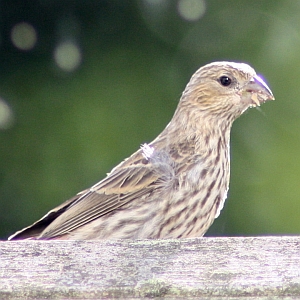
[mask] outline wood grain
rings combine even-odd
[[[163,298],[181,299],[195,297],[205,299],[240,297],[238,299],[294,299],[300,296],[300,237],[237,237],[235,238],[207,238],[172,240],[153,240],[83,241],[30,241],[0,242],[0,299],[25,298],[29,299],[38,298],[90,299],[109,298],[150,298],[154,297]]]

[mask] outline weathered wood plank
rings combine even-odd
[[[34,241],[0,242],[0,299],[21,298],[82,298],[132,298],[155,297],[182,298],[192,297],[223,298],[240,297],[246,299],[253,297],[261,299],[274,299],[278,298],[293,299],[300,297],[300,237],[250,237],[246,238],[205,238],[176,240],[94,241]]]

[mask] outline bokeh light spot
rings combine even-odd
[[[63,42],[59,44],[56,48],[54,52],[54,58],[55,62],[58,66],[60,68],[65,71],[70,72],[74,71],[79,65],[80,65],[82,56],[79,47],[74,42],[68,41],[67,42]]]
[[[37,41],[37,33],[34,27],[28,23],[24,22],[22,22],[15,25],[14,25],[11,31],[11,40],[14,46],[19,49],[27,51],[32,49],[35,45]]]
[[[12,126],[13,122],[13,113],[10,107],[9,106],[4,100],[0,98],[0,130],[4,130],[9,128]]]
[[[177,9],[180,16],[184,19],[188,21],[196,21],[200,19],[204,14],[206,9],[205,1],[203,0],[179,0],[177,5]]]

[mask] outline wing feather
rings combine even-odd
[[[13,235],[10,239],[15,239],[29,237],[35,237],[47,239],[66,234],[84,225],[121,207],[131,201],[137,201],[151,193],[154,189],[158,189],[165,186],[166,182],[173,177],[174,172],[171,160],[159,151],[150,159],[144,159],[139,150],[126,161],[125,161],[112,170],[103,180],[96,184],[91,189],[86,190],[52,210],[41,219],[32,225]]]
[[[153,189],[152,185],[156,182],[159,176],[152,168],[137,166],[134,171],[132,167],[123,170],[113,177],[117,180],[118,184],[123,185],[119,189],[114,181],[108,180],[109,184],[106,183],[106,177],[103,181],[100,188],[95,189],[94,187],[87,193],[82,196],[72,205],[68,209],[68,214],[65,213],[56,218],[45,230],[41,235],[41,238],[50,238],[56,236],[63,235],[100,217],[119,208],[130,201],[139,199],[149,193]],[[138,174],[135,176],[131,176],[133,172]],[[141,180],[141,178],[147,178],[147,180]]]

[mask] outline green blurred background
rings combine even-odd
[[[142,142],[150,142],[165,126],[172,116],[184,87],[195,70],[206,63],[217,60],[247,61],[266,79],[276,98],[259,109],[252,109],[235,122],[232,132],[231,149],[231,179],[229,197],[222,213],[207,235],[224,235],[298,234],[300,230],[299,180],[300,176],[300,100],[298,96],[300,72],[300,1],[267,0],[263,1],[184,0],[96,1],[21,0],[17,1],[0,1],[0,237],[4,239],[14,232],[38,219],[50,209],[103,178],[110,169],[138,148]]]

